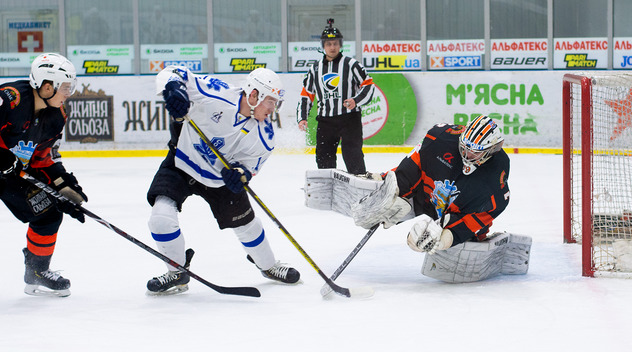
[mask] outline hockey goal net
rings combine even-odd
[[[587,276],[601,276],[632,277],[632,75],[612,73],[600,75],[586,75],[566,74],[563,79],[563,141],[564,239],[567,243],[582,243],[582,275]]]

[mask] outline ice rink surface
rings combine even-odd
[[[167,271],[161,261],[114,232],[88,218],[84,225],[67,216],[63,221],[51,267],[72,281],[72,295],[66,298],[33,297],[23,294],[23,254],[26,226],[14,218],[4,205],[0,205],[0,219],[3,244],[0,250],[0,264],[4,278],[0,298],[0,351],[372,351],[628,351],[632,345],[632,280],[582,278],[579,245],[562,244],[562,158],[558,155],[512,155],[509,182],[512,198],[506,211],[495,221],[492,231],[504,231],[533,236],[530,272],[523,276],[500,276],[479,283],[447,284],[420,275],[423,254],[411,251],[404,242],[412,221],[385,230],[380,228],[336,282],[345,287],[372,286],[376,295],[363,301],[337,297],[324,301],[318,293],[324,281],[261,209],[253,202],[254,211],[262,220],[277,259],[291,264],[302,273],[302,284],[287,286],[269,281],[245,258],[245,253],[232,231],[220,231],[207,205],[198,198],[189,198],[179,220],[188,246],[196,250],[190,270],[211,282],[227,286],[255,286],[263,293],[260,299],[221,295],[192,279],[186,294],[164,297],[146,297],[146,281]],[[315,169],[314,155],[286,155],[275,153],[250,186],[326,274],[331,275],[367,231],[355,226],[352,219],[333,212],[305,208],[303,190],[305,169]],[[155,249],[146,224],[151,210],[144,197],[161,158],[65,158],[64,165],[77,176],[90,200],[85,207]],[[368,171],[384,171],[397,165],[403,154],[366,154]]]

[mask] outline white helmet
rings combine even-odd
[[[481,165],[491,158],[496,153],[501,150],[504,140],[499,129],[497,124],[490,118],[484,115],[481,115],[476,118],[467,124],[459,139],[459,149],[463,163],[463,174],[468,175],[475,171],[477,167]]]
[[[265,68],[258,68],[249,73],[244,86],[243,89],[248,97],[252,91],[256,89],[258,91],[257,104],[253,106],[248,103],[252,110],[257,106],[268,96],[274,98],[277,102],[276,109],[279,110],[281,106],[285,92],[283,85],[278,75],[272,70]]]
[[[62,87],[62,84],[67,83],[64,87],[64,94],[72,95],[74,93],[76,86],[76,71],[74,65],[67,59],[63,56],[55,53],[44,53],[35,58],[31,66],[30,81],[30,85],[35,89],[41,88],[44,82],[48,81],[52,82],[54,90],[56,91]]]

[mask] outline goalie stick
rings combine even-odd
[[[115,226],[83,207],[74,203],[48,185],[40,181],[23,171],[21,171],[20,176],[53,197],[58,201],[65,202],[70,202],[76,206],[82,213],[115,232],[170,265],[177,268],[208,287],[222,294],[256,297],[260,297],[261,295],[258,289],[254,287],[225,287],[214,284],[202,278],[176,262],[157,251]]]
[[[298,243],[278,219],[255,193],[250,186],[245,183],[245,175],[242,179],[244,188],[247,192],[257,203],[277,226],[281,231],[321,277],[334,292],[343,296],[355,298],[365,297],[372,294],[373,289],[364,287],[354,288],[347,288],[339,286],[326,276],[318,266]],[[204,133],[187,114],[184,118],[186,119],[199,136],[227,169],[231,170],[232,166],[228,162],[222,153],[221,154]]]
[[[365,235],[343,262],[335,271],[330,278],[334,282],[339,276],[346,268],[355,257],[357,254],[363,247],[377,229],[379,227],[380,223],[373,225]],[[331,293],[332,289],[327,285],[323,285],[320,291],[321,295],[325,297]]]

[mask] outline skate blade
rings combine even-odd
[[[155,292],[147,290],[146,293],[149,296],[167,296],[180,294],[185,292],[189,290],[188,284],[183,284],[185,285],[181,285],[175,286],[165,291],[157,292]]]
[[[25,287],[24,292],[29,295],[36,296],[62,297],[68,297],[71,293],[69,289],[57,290],[53,290],[40,285],[32,284],[27,284]]]

